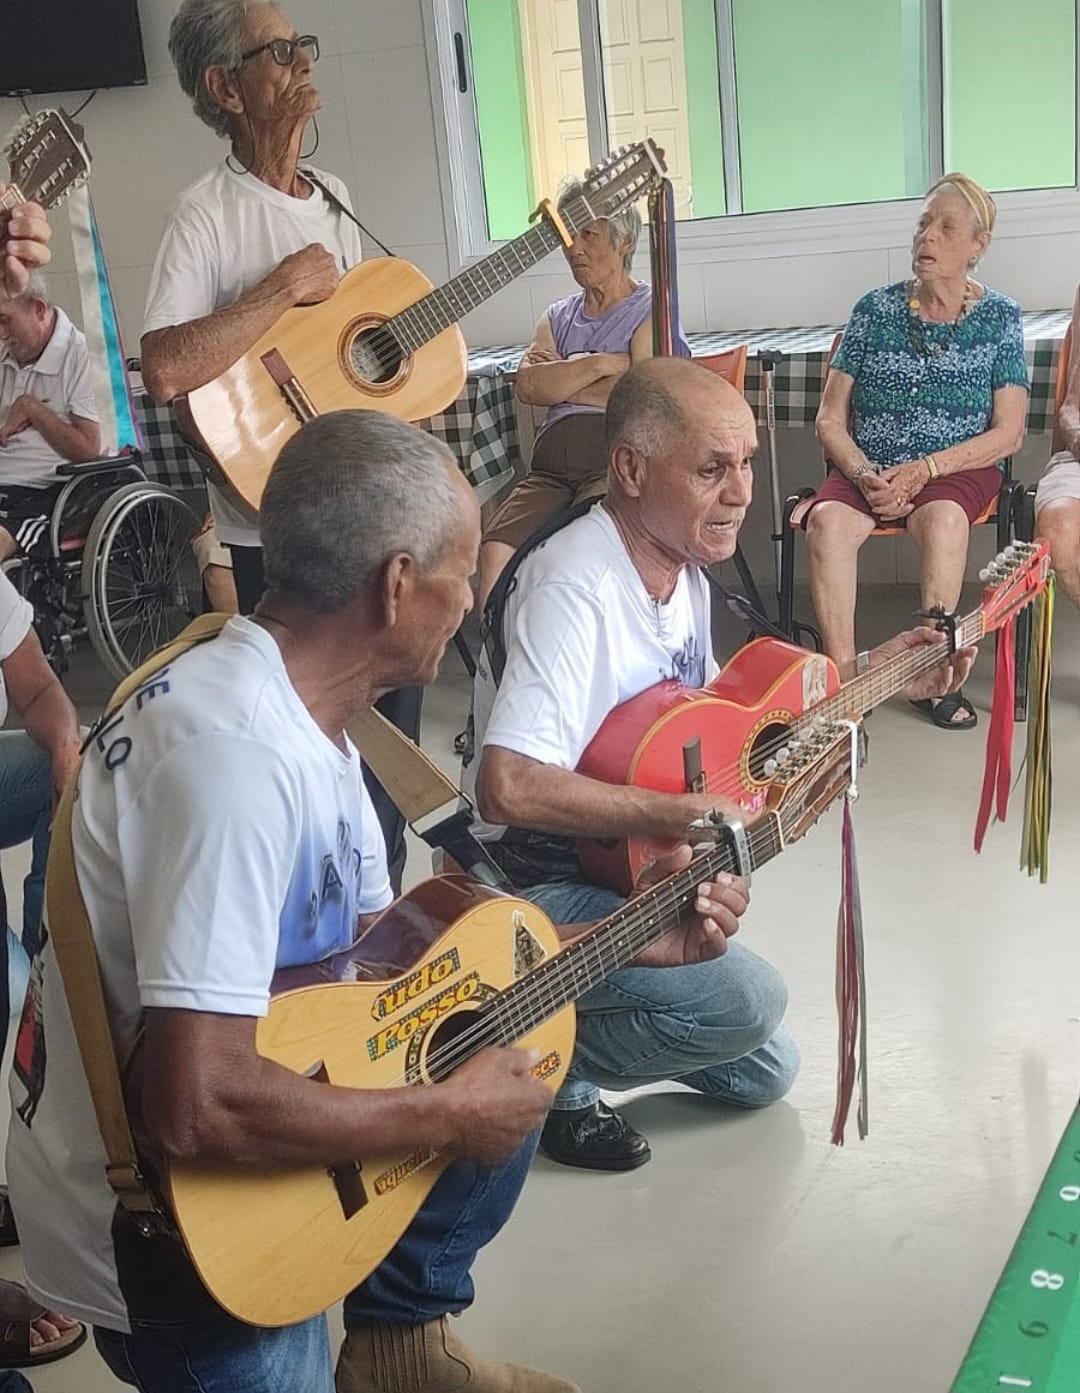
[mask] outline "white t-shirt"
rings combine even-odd
[[[218,638],[188,653],[143,685],[97,735],[84,760],[72,829],[78,877],[95,938],[118,1056],[124,1060],[133,1044],[143,1008],[160,1007],[258,1017],[266,1013],[272,974],[277,968],[313,962],[352,944],[359,916],[383,909],[392,900],[381,830],[362,781],[360,758],[351,744],[345,754],[316,725],[289,680],[278,646],[260,625],[234,617]],[[12,1122],[8,1146],[8,1182],[19,1217],[22,1254],[31,1287],[45,1305],[110,1328],[128,1328],[111,1228],[116,1203],[105,1177],[105,1158],[49,939],[34,965],[11,1077]]]
[[[607,509],[600,504],[547,540],[522,563],[504,615],[505,670],[496,690],[485,649],[478,658],[474,692],[475,758],[465,772],[465,788],[472,794],[480,750],[493,744],[547,764],[572,770],[612,709],[662,680],[676,678],[690,687],[702,687],[719,672],[711,648],[710,597],[707,582],[696,567],[684,567],[669,601],[657,603],[650,596]],[[499,837],[505,829],[481,822],[477,834],[490,840]]]
[[[62,309],[56,308],[56,321],[53,333],[38,359],[31,364],[19,366],[4,347],[0,347],[0,420],[4,419],[12,403],[21,395],[32,395],[63,419],[73,416],[96,422],[99,417],[90,374],[89,355],[85,338]],[[66,461],[36,429],[30,428],[19,433],[0,449],[0,486],[46,487],[56,481],[56,467]]]
[[[143,335],[203,317],[230,305],[265,278],[285,257],[312,244],[321,244],[334,255],[342,274],[362,260],[362,247],[357,226],[333,206],[317,187],[307,199],[294,198],[245,173],[237,174],[222,162],[181,193],[158,250],[147,297]],[[223,542],[258,547],[258,525],[252,516],[214,486],[207,486],[218,535]],[[312,166],[312,172],[349,209],[351,205],[345,184],[335,177]]]
[[[32,604],[20,595],[6,575],[0,570],[0,664],[10,657],[21,644],[30,630],[33,618]],[[0,727],[6,718],[8,706],[7,695],[2,669],[0,669]]]

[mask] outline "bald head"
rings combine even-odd
[[[632,367],[619,381],[609,397],[605,419],[606,446],[609,459],[617,446],[628,445],[649,459],[668,454],[693,422],[705,415],[716,421],[728,421],[733,428],[753,427],[753,416],[743,396],[727,380],[689,359],[671,357],[652,358]]]

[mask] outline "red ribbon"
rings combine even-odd
[[[1009,618],[997,636],[992,707],[987,736],[985,769],[974,835],[974,850],[981,851],[996,790],[996,815],[999,822],[1006,819],[1012,768],[1012,748],[1014,728],[1015,652],[1014,633],[1014,620]]]

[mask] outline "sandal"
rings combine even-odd
[[[81,1322],[61,1332],[57,1338],[33,1346],[31,1342],[32,1324],[50,1313],[19,1284],[0,1279],[0,1369],[28,1368],[46,1364],[64,1358],[73,1353],[86,1342],[87,1328]]]
[[[963,731],[974,728],[977,724],[977,714],[961,689],[937,699],[929,698],[911,701],[911,705],[926,714],[935,725],[942,729]],[[965,720],[957,721],[952,719],[960,710],[966,713]]]

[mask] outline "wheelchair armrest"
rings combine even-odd
[[[141,471],[141,453],[136,451],[118,456],[83,462],[64,462],[58,466],[56,472],[59,477],[71,478],[100,473],[112,472],[127,467],[133,467]]]

